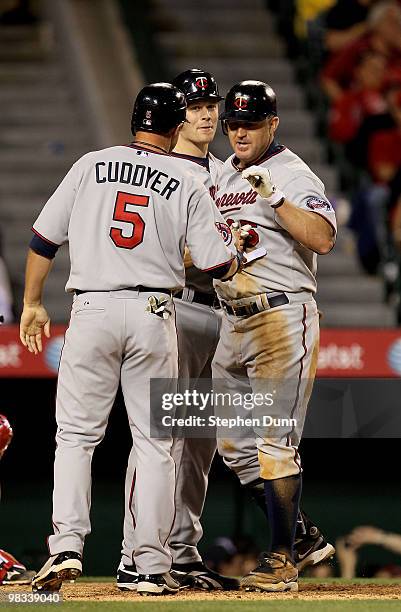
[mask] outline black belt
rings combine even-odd
[[[216,295],[214,294],[209,294],[201,292],[194,291],[192,295],[192,300],[183,300],[185,301],[198,303],[212,307],[212,306],[216,307],[216,308],[220,306]],[[181,291],[174,295],[175,299],[176,298],[182,299],[183,295],[183,291]]]
[[[222,300],[221,304],[223,308],[228,314],[236,316],[250,316],[256,314],[267,309],[262,308],[261,310],[256,302],[240,306],[232,306],[223,301]],[[271,309],[272,308],[287,304],[289,303],[289,299],[285,293],[281,293],[270,297],[266,296],[267,301]]]
[[[134,292],[138,291],[139,293],[143,292],[158,293],[162,293],[171,294],[171,289],[150,287],[138,286],[139,287],[128,288],[128,287],[121,290],[130,291],[134,291]],[[92,290],[75,290],[75,294],[78,295],[91,291]],[[97,290],[93,291],[97,293]]]

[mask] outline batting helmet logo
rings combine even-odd
[[[247,109],[248,105],[248,99],[240,95],[241,96],[236,97],[234,101],[234,106],[239,110],[243,110]]]
[[[208,83],[207,78],[205,77],[200,77],[196,80],[195,84],[198,89],[202,89],[203,90],[207,89]]]

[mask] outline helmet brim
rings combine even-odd
[[[225,99],[223,98],[225,97],[216,94],[200,95],[194,94],[192,95],[190,94],[186,96],[187,105],[188,104],[197,101],[206,101],[210,100],[214,102],[220,102]]]
[[[275,116],[274,113],[262,114],[255,114],[254,112],[240,111],[224,111],[219,117],[219,119],[224,121],[231,120],[242,122],[240,121],[247,122],[251,122],[255,123],[260,122],[267,118],[269,116]]]

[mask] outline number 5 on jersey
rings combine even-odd
[[[119,248],[132,249],[142,243],[145,229],[145,222],[138,212],[127,210],[127,205],[147,207],[149,203],[149,196],[137,195],[119,191],[118,190],[113,215],[113,220],[123,222],[131,226],[131,231],[130,236],[124,236],[122,229],[111,226],[110,231],[110,236],[115,245]]]

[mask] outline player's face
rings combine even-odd
[[[194,144],[209,144],[213,139],[216,132],[218,120],[218,104],[210,100],[203,101],[199,100],[189,104],[186,113],[186,121],[180,133],[181,138]]]
[[[232,120],[227,122],[227,128],[229,140],[236,157],[240,160],[240,167],[244,167],[248,166],[257,160],[266,150],[272,142],[279,121],[277,117],[270,117],[260,122],[254,122],[236,121]]]

